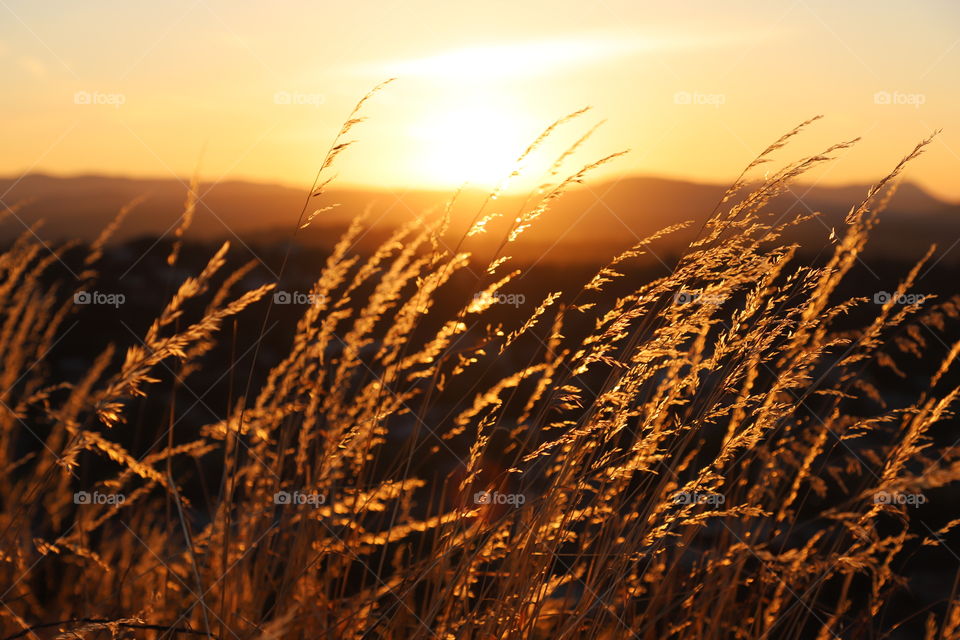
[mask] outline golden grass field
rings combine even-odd
[[[785,134],[744,171],[667,277],[630,282],[628,265],[656,244],[659,233],[614,258],[583,288],[556,283],[555,292],[490,319],[495,305],[522,291],[511,249],[530,225],[549,224],[550,204],[618,153],[576,170],[563,154],[490,256],[470,256],[445,234],[450,206],[412,219],[371,254],[352,251],[366,221],[359,216],[319,270],[285,355],[269,370],[235,380],[230,411],[194,432],[175,431],[179,396],[197,371],[230,366],[209,358],[223,331],[241,315],[267,327],[276,286],[241,287],[253,265],[228,273],[225,244],[199,273],[181,281],[137,344],[121,349],[104,343],[94,364],[75,382],[52,378],[46,358],[77,308],[73,296],[96,290],[99,262],[112,228],[88,247],[79,285],[45,275],[73,245],[48,250],[27,231],[0,256],[0,461],[0,625],[3,638],[344,638],[438,639],[893,638],[907,619],[929,639],[960,638],[960,597],[953,589],[938,607],[899,615],[891,603],[904,586],[894,567],[915,545],[935,545],[960,519],[919,537],[909,525],[919,500],[960,478],[956,449],[933,446],[933,437],[951,417],[959,389],[952,386],[960,342],[945,346],[926,340],[918,325],[945,327],[960,315],[956,299],[910,298],[923,256],[885,301],[838,297],[906,163],[923,151],[924,141],[852,208],[822,264],[804,264],[781,234],[807,216],[780,217],[764,207],[790,183],[846,145],[758,174],[810,121]],[[897,368],[923,350],[940,363],[906,406],[890,407],[862,371],[871,366]],[[135,452],[122,445],[144,398],[169,398],[169,410],[140,415],[163,437]],[[305,228],[327,205],[319,195],[363,103],[332,146],[296,227]],[[478,273],[472,291],[458,290],[458,310],[450,313],[437,303],[471,266]],[[168,263],[176,266],[193,208],[190,199]],[[466,235],[483,234],[493,207],[483,205]],[[193,470],[213,470],[219,481],[199,491]]]

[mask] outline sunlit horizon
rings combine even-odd
[[[483,188],[496,185],[513,170],[515,157],[554,120],[588,105],[592,111],[559,131],[518,182],[525,187],[536,182],[553,157],[603,119],[607,121],[570,161],[571,169],[623,148],[633,151],[596,174],[598,179],[640,175],[725,184],[777,137],[813,115],[825,115],[783,158],[819,151],[838,139],[863,138],[809,179],[830,186],[870,183],[880,177],[919,141],[938,129],[944,130],[905,177],[941,199],[960,202],[959,89],[953,80],[960,53],[943,13],[960,15],[960,9],[934,1],[875,12],[871,33],[864,33],[859,16],[866,3],[803,2],[786,9],[753,2],[734,8],[699,2],[685,8],[641,8],[620,1],[587,13],[571,2],[553,3],[547,17],[538,5],[511,9],[510,25],[498,22],[496,2],[464,32],[461,13],[431,6],[431,24],[412,19],[416,7],[383,9],[373,18],[360,21],[356,12],[297,3],[265,29],[257,12],[213,1],[207,8],[176,1],[164,8],[132,6],[78,32],[70,28],[79,11],[67,2],[39,6],[15,1],[4,5],[9,18],[0,29],[0,52],[9,86],[17,87],[17,99],[0,107],[8,131],[0,175],[15,177],[28,173],[184,177],[200,166],[204,181],[242,180],[298,186],[308,182],[340,126],[360,96],[388,76],[398,79],[366,105],[365,120],[350,133],[357,142],[337,161],[338,186],[449,190],[466,182]],[[318,41],[309,35],[314,18],[346,26]],[[925,34],[907,49],[883,45],[911,29]],[[126,56],[108,55],[111,49],[137,52]],[[94,50],[85,45],[92,38],[104,45]]]

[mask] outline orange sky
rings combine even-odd
[[[941,197],[960,201],[960,85],[960,5],[954,2],[824,2],[811,0],[659,3],[605,0],[590,4],[565,0],[479,3],[393,0],[360,3],[172,1],[161,3],[1,1],[0,63],[7,91],[0,106],[4,135],[0,174],[88,172],[145,176],[189,176],[203,153],[201,174],[204,180],[249,179],[298,184],[309,182],[330,140],[358,97],[385,77],[398,76],[366,109],[369,120],[354,130],[358,143],[337,162],[341,183],[405,187],[452,187],[465,179],[488,184],[510,170],[510,162],[551,120],[589,104],[592,112],[561,130],[550,153],[561,149],[602,118],[608,120],[577,158],[581,163],[627,147],[633,152],[606,169],[608,174],[643,173],[729,183],[756,153],[798,122],[818,113],[827,117],[781,158],[815,151],[840,140],[863,136],[863,141],[811,179],[833,184],[876,180],[918,141],[939,127],[945,131],[907,176]]]

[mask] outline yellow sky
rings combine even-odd
[[[960,5],[954,2],[822,2],[812,0],[656,3],[606,0],[592,4],[566,0],[480,3],[392,0],[346,3],[177,0],[161,3],[1,1],[0,66],[6,90],[0,109],[4,133],[0,175],[37,171],[59,174],[100,173],[151,176],[190,175],[203,152],[203,179],[249,179],[298,184],[309,182],[334,133],[360,95],[387,76],[399,78],[368,105],[368,120],[352,132],[359,141],[337,163],[340,182],[401,188],[454,186],[464,179],[489,184],[510,168],[510,161],[552,120],[589,104],[593,111],[562,129],[543,155],[560,151],[600,119],[608,120],[577,157],[581,162],[629,147],[633,152],[605,170],[608,175],[642,173],[728,183],[767,144],[799,122],[819,113],[826,116],[784,159],[860,135],[863,141],[813,178],[829,184],[875,181],[918,141],[939,127],[945,131],[907,176],[941,197],[960,201],[960,86]]]

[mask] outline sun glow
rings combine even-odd
[[[431,112],[411,128],[416,147],[412,155],[418,171],[430,183],[446,186],[468,182],[474,185],[491,186],[499,184],[516,168],[516,161],[532,131],[527,118],[500,105],[473,102]]]
[[[387,72],[403,77],[422,76],[457,81],[469,81],[499,79],[554,72],[573,65],[579,65],[639,49],[650,42],[612,38],[602,39],[585,39],[584,38],[468,47],[443,52],[435,55],[392,63],[387,66]]]

